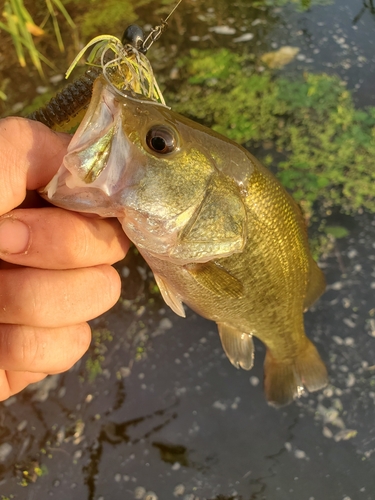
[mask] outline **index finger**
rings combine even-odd
[[[41,123],[23,118],[11,117],[0,120],[0,186],[1,190],[0,203],[0,215],[8,212],[22,203],[26,195],[26,190],[34,190],[46,185],[57,171],[61,164],[71,137],[69,135],[56,133]]]

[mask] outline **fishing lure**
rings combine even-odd
[[[93,83],[101,73],[101,68],[91,67],[80,77],[73,82],[69,84],[45,105],[27,116],[28,118],[42,123],[54,130],[66,132],[75,127],[75,125],[81,121],[81,114],[86,110],[92,94]]]
[[[111,42],[109,45],[107,36],[94,38],[78,55],[67,72],[68,76],[87,47],[98,41],[105,40],[106,48],[104,44],[98,46],[89,59],[90,68],[81,76],[66,86],[59,92],[44,106],[29,115],[27,118],[41,122],[53,130],[66,132],[74,128],[81,121],[91,99],[93,84],[96,79],[104,71],[101,63],[102,58],[98,51],[104,55],[103,66],[113,61],[117,53],[121,52],[123,58],[131,54],[133,49],[137,50],[143,46],[144,38],[143,30],[138,25],[131,25],[126,28],[121,41],[115,37],[111,37]]]
[[[76,57],[67,72],[67,78],[89,46],[96,44],[88,59],[89,69],[80,77],[68,85],[54,97],[44,106],[29,115],[27,118],[41,122],[56,131],[68,132],[74,129],[81,121],[86,111],[92,95],[93,82],[103,73],[107,81],[121,93],[131,91],[165,105],[165,101],[154,77],[151,65],[146,56],[147,52],[155,41],[159,39],[166,28],[168,19],[183,0],[180,0],[167,17],[159,25],[152,29],[146,38],[142,28],[135,24],[128,26],[125,30],[121,40],[111,35],[103,35],[96,37],[87,44]]]

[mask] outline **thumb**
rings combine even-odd
[[[35,190],[47,184],[59,168],[71,137],[66,134],[60,134],[52,131],[41,123],[21,118],[10,117],[0,120],[0,215],[8,212],[22,203],[26,195],[26,189]]]

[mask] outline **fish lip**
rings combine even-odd
[[[103,77],[114,96],[119,96],[134,102],[138,104],[150,104],[162,107],[167,109],[171,109],[171,107],[162,102],[160,102],[152,98],[136,92],[131,89],[127,88],[128,89],[122,89],[117,87],[104,75]]]

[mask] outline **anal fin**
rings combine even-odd
[[[166,281],[158,275],[154,273],[155,280],[164,300],[169,307],[179,316],[186,317],[185,311],[181,299],[176,294],[170,287]]]
[[[230,362],[237,368],[242,368],[249,371],[253,365],[254,353],[254,349],[252,335],[241,331],[224,323],[218,323],[219,333],[223,348]]]

